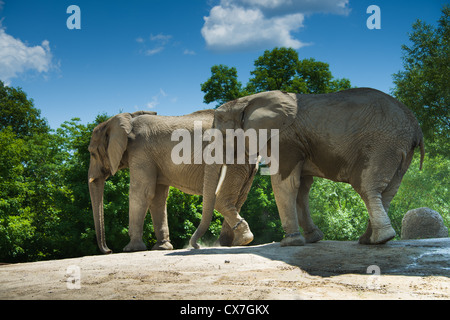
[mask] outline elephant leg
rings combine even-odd
[[[395,232],[391,225],[390,219],[387,215],[391,201],[397,192],[403,177],[410,163],[413,154],[411,152],[404,157],[403,153],[393,157],[393,151],[383,155],[379,158],[374,157],[374,163],[379,163],[383,165],[374,166],[361,174],[361,177],[363,182],[360,194],[365,203],[369,213],[369,222],[366,232],[359,238],[359,243],[364,244],[380,244],[385,243],[395,237]],[[372,169],[375,168],[379,170]]]
[[[384,208],[382,200],[381,194],[377,192],[372,192],[367,195],[363,197],[365,203],[369,213],[369,222],[368,227],[364,235],[359,238],[359,243],[364,244],[382,244],[394,238],[396,233],[392,227],[388,216]]]
[[[219,237],[218,242],[220,246],[232,246],[232,245],[234,238],[234,234],[232,229],[226,221],[227,220],[224,220],[222,225],[221,232]]]
[[[392,200],[396,194],[399,188],[403,178],[412,160],[414,153],[414,149],[412,149],[401,162],[399,166],[399,169],[395,172],[393,177],[390,182],[386,188],[382,193],[382,200],[383,206],[387,214],[389,210],[390,204]]]
[[[297,208],[298,222],[300,226],[303,230],[306,243],[313,243],[322,240],[324,236],[322,232],[312,221],[309,209],[309,194],[310,188],[313,182],[313,176],[301,176],[300,186],[297,198]]]
[[[362,191],[359,192],[365,204],[369,214],[369,222],[366,232],[360,237],[359,242],[361,244],[383,244],[395,237],[395,232],[391,225],[387,212],[390,201],[398,188],[399,182],[391,183],[395,174],[395,172],[389,175],[380,170],[377,173],[372,170],[371,174],[363,175],[361,176],[367,178],[362,180],[367,182],[362,187]],[[391,192],[395,189],[394,193]]]
[[[281,246],[300,246],[305,244],[305,240],[299,231],[299,224],[297,214],[297,197],[299,192],[300,182],[300,176],[302,165],[300,161],[292,171],[289,176],[283,180],[280,173],[275,174],[271,176],[272,186],[279,213],[282,225],[285,232],[285,238],[280,242]]]
[[[217,209],[224,217],[224,225],[227,224],[233,234],[232,239],[231,246],[241,246],[246,245],[252,241],[254,237],[250,229],[248,224],[239,214],[235,206],[230,204],[233,201],[227,201],[228,204],[223,204],[223,200],[218,198]],[[229,232],[228,229],[224,231]],[[218,197],[220,198],[220,192]]]
[[[157,243],[152,247],[152,250],[172,250],[173,248],[172,244],[170,243],[169,232],[167,217],[167,208],[166,201],[168,196],[169,190],[169,186],[161,185],[157,185],[155,191],[154,197],[150,203],[149,209],[151,215],[155,233],[157,239]]]
[[[152,179],[153,176],[156,177],[152,172],[141,170],[137,170],[130,167],[130,178],[129,201],[129,231],[130,241],[128,245],[124,247],[123,251],[140,251],[147,250],[146,246],[143,241],[143,226],[145,217],[151,201],[153,199],[155,192],[155,183],[156,179]]]

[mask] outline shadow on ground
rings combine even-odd
[[[206,248],[178,251],[166,254],[172,256],[185,256],[227,254],[255,254],[273,260],[281,261],[300,268],[311,275],[317,275],[325,277],[346,274],[365,274],[375,272],[369,270],[378,270],[382,274],[414,276],[441,276],[450,277],[450,238],[443,238],[439,239],[429,239],[393,241],[383,245],[361,245],[356,242],[332,241],[324,241],[299,247],[280,247],[279,243],[266,244],[257,246],[223,248]],[[377,266],[371,268],[368,266]]]

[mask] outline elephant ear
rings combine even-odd
[[[280,132],[293,123],[297,114],[297,101],[291,94],[279,91],[270,91],[257,94],[244,98],[248,100],[241,116],[242,122],[242,128],[245,130],[252,128],[256,130],[261,129],[279,129]]]
[[[132,127],[131,123],[132,115],[129,113],[123,113],[115,116],[108,121],[107,136],[106,140],[107,142],[107,155],[109,160],[110,166],[111,175],[114,175],[117,171],[119,167],[122,157],[127,147],[128,141],[128,135],[132,132]]]

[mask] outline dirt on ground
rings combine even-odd
[[[119,253],[60,260],[4,265],[0,265],[0,299],[180,299],[232,300],[291,299],[450,299],[450,238],[437,239],[392,241],[384,245],[366,246],[356,242],[324,241],[299,247],[280,247],[279,243],[240,247],[220,247],[166,251],[148,251],[132,253]]]

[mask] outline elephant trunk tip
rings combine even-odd
[[[200,249],[200,247],[197,242],[197,241],[199,237],[197,236],[197,232],[195,232],[191,238],[189,242],[190,245],[195,249]]]
[[[106,247],[101,247],[100,249],[103,254],[111,254],[113,253],[112,250],[105,246]]]

